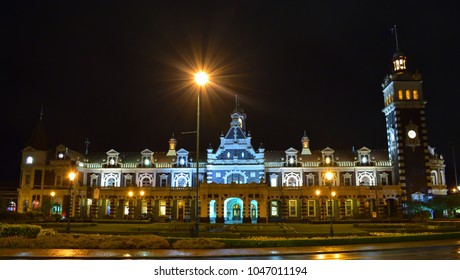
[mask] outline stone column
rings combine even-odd
[[[216,223],[223,223],[225,222],[224,217],[224,211],[223,207],[224,207],[223,203],[223,199],[220,197],[216,199]]]
[[[90,207],[90,218],[97,218],[98,210],[98,199],[94,199],[93,198],[92,203]]]
[[[339,217],[341,220],[345,218],[345,206],[346,198],[341,198],[337,200],[340,204],[339,209],[340,207],[340,217]]]
[[[251,200],[246,197],[243,200],[243,218],[242,222],[245,223],[251,223],[250,211],[251,201]]]
[[[116,204],[115,199],[114,197],[110,197],[110,212],[109,214],[112,219],[115,218],[116,214]]]
[[[167,222],[171,221],[171,197],[167,196],[169,197],[166,197],[165,216]]]
[[[304,197],[301,197],[301,221],[303,222],[307,222],[308,218],[308,211],[307,207],[308,207],[307,201],[307,197],[306,196],[302,196]]]

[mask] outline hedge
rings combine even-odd
[[[29,238],[36,238],[42,229],[40,226],[34,225],[28,225],[20,224],[22,225],[10,224],[0,224],[0,237],[4,237],[19,236]]]

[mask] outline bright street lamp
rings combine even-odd
[[[198,237],[199,231],[199,212],[198,214],[199,208],[198,204],[199,202],[199,183],[200,185],[199,178],[199,151],[200,129],[200,96],[203,88],[209,80],[208,78],[208,74],[202,71],[195,74],[194,79],[197,84],[199,88],[197,92],[197,113],[196,136],[196,154],[197,152],[196,159],[196,191],[195,214],[195,230],[194,232],[196,237]]]

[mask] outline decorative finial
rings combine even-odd
[[[89,150],[89,146],[90,142],[88,137],[87,136],[85,143],[85,155],[88,155]]]

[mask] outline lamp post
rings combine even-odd
[[[67,229],[66,227],[67,233],[70,233],[70,220],[72,205],[73,201],[72,196],[72,191],[74,183],[74,180],[76,176],[76,173],[74,172],[70,172],[68,176],[70,180],[69,197],[69,207],[66,214],[67,215],[66,219],[67,221]]]
[[[200,96],[203,88],[208,81],[208,75],[204,72],[201,71],[195,74],[194,79],[196,83],[199,87],[197,93],[197,113],[196,136],[196,154],[197,152],[196,159],[196,191],[195,214],[195,230],[194,232],[196,237],[198,237],[199,231],[199,212],[198,214],[199,208],[198,204],[199,202],[199,183],[200,185],[199,178],[199,151],[200,129]]]
[[[329,234],[332,238],[334,236],[333,221],[333,210],[332,197],[334,197],[336,193],[332,191],[332,185],[333,173],[329,171],[327,171],[325,175],[326,180],[326,184],[330,189],[329,205],[330,209],[330,230]]]
[[[56,193],[53,191],[50,193],[50,216],[52,216],[53,211],[52,211],[53,209],[54,197]]]

